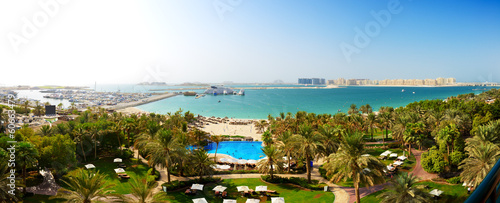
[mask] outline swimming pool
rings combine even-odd
[[[219,143],[217,154],[226,154],[231,156],[237,159],[252,159],[257,160],[265,157],[261,149],[262,147],[262,142],[258,141],[224,141]],[[216,143],[211,143],[204,148],[209,152],[207,153],[215,153],[216,149]]]

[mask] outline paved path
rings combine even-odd
[[[33,193],[35,194],[48,195],[52,196],[57,194],[57,192],[60,187],[55,181],[53,176],[49,169],[44,169],[47,171],[41,170],[40,169],[40,173],[44,178],[43,182],[40,185],[31,187],[27,187],[25,191]]]
[[[422,180],[430,180],[438,177],[437,174],[432,174],[427,172],[422,168],[421,163],[421,154],[425,151],[420,151],[415,149],[411,149],[414,156],[415,156],[416,160],[416,164],[411,173],[413,174]]]

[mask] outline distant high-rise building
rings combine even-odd
[[[315,85],[325,85],[326,83],[324,78],[299,78],[298,80],[298,84],[302,84]]]

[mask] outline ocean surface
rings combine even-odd
[[[317,114],[327,113],[334,114],[340,111],[346,113],[351,104],[355,104],[359,107],[365,104],[370,104],[375,111],[384,106],[401,107],[415,101],[434,99],[445,99],[450,96],[455,96],[460,94],[473,93],[478,94],[487,90],[473,90],[478,88],[482,89],[485,87],[369,87],[349,86],[349,87],[329,89],[260,89],[256,90],[250,89],[245,90],[246,96],[230,95],[219,95],[217,96],[207,95],[198,99],[192,96],[185,96],[181,95],[155,102],[138,106],[137,108],[147,111],[158,113],[174,112],[180,109],[204,116],[226,117],[245,119],[266,119],[268,114],[278,117],[280,112],[290,112],[294,113],[301,111],[313,112]],[[200,93],[204,90],[195,90]],[[491,87],[486,87],[486,89],[491,89]]]

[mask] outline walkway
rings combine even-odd
[[[432,174],[427,172],[422,168],[421,163],[421,154],[425,151],[420,151],[412,148],[411,151],[415,157],[416,159],[416,164],[411,173],[413,174],[422,180],[430,180],[438,177],[437,174]]]
[[[40,185],[31,187],[27,187],[25,191],[33,193],[35,194],[48,195],[52,196],[57,194],[57,192],[60,187],[55,181],[53,176],[49,169],[44,169],[48,171],[40,170],[40,173],[44,178],[43,182]]]

